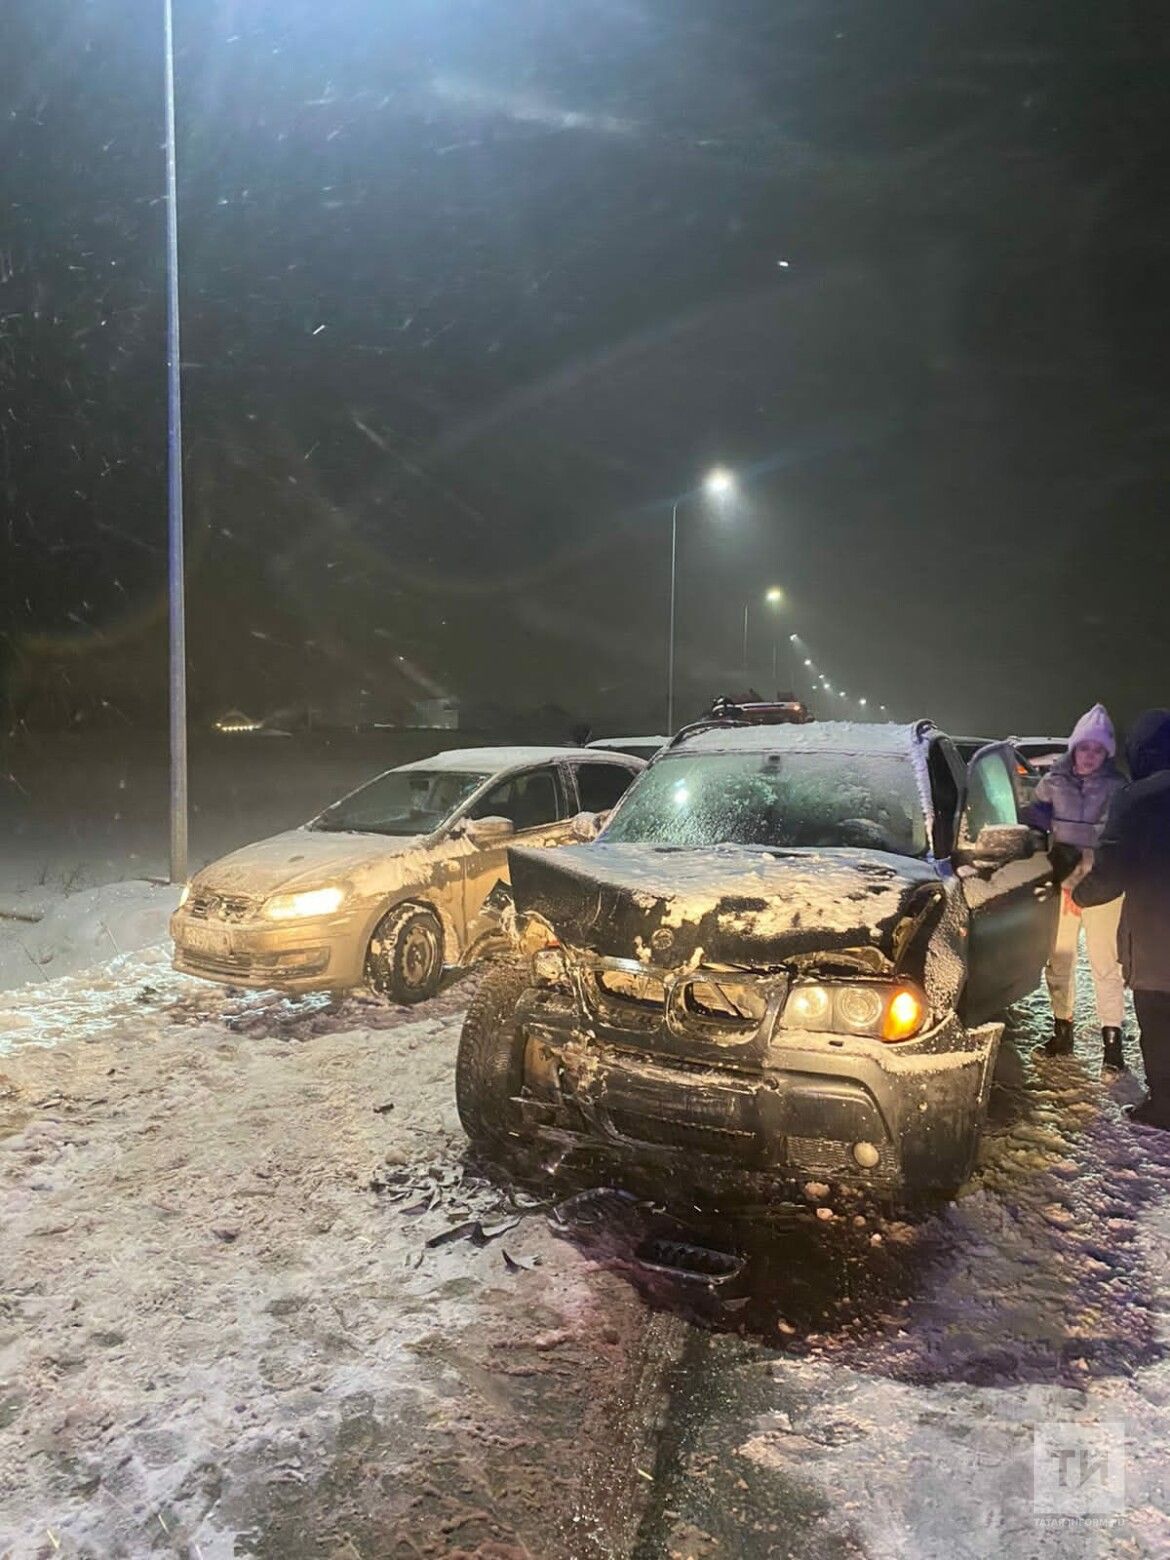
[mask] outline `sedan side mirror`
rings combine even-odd
[[[1025,824],[1005,825],[988,824],[983,827],[975,841],[960,844],[953,855],[956,866],[966,866],[986,871],[1017,861],[1029,859],[1036,853],[1036,838],[1034,832]]]
[[[570,823],[570,827],[573,837],[580,842],[591,842],[598,836],[603,820],[603,816],[592,812],[581,812],[574,816]]]
[[[512,820],[500,816],[489,816],[484,818],[463,820],[462,834],[475,846],[483,847],[500,842],[514,835],[515,829]]]

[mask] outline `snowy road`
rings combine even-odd
[[[1045,1015],[1040,1002],[1020,1013],[1001,1073],[982,1171],[958,1204],[941,1216],[905,1223],[819,1196],[771,1241],[755,1243],[752,1288],[698,1325],[681,1292],[649,1288],[614,1247],[555,1238],[542,1211],[514,1212],[507,1191],[467,1168],[452,1098],[453,1055],[466,986],[412,1012],[350,1002],[337,1014],[226,994],[174,976],[158,951],[0,998],[0,1228],[0,1555],[338,1556],[475,1555],[481,1560],[606,1556],[1149,1556],[1170,1554],[1168,1508],[1170,1146],[1119,1119],[1133,1081],[1106,1089],[1076,1060],[1036,1071],[1026,1051]],[[1033,1506],[1034,1432],[1068,1437],[1067,1426],[1124,1428],[1125,1486],[1120,1513],[1066,1525]],[[482,1240],[427,1241],[478,1220]]]

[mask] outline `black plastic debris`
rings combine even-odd
[[[697,1282],[710,1286],[729,1284],[743,1274],[745,1260],[736,1253],[717,1250],[688,1241],[659,1236],[650,1236],[637,1247],[633,1257],[642,1266],[682,1281]]]
[[[515,1229],[520,1222],[518,1217],[491,1224],[485,1224],[476,1218],[454,1226],[428,1239],[425,1244],[430,1249],[464,1239],[469,1240],[472,1245],[483,1248],[491,1241]]]

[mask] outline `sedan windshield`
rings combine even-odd
[[[434,832],[488,778],[487,774],[438,770],[391,770],[327,808],[310,826],[313,830],[361,832],[404,836]]]
[[[918,857],[926,852],[926,824],[910,762],[894,755],[775,753],[682,755],[661,759],[637,780],[603,836],[609,841],[701,848],[724,844],[765,847],[862,848]]]

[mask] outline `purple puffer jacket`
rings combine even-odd
[[[1072,845],[1083,851],[1093,851],[1098,843],[1109,807],[1114,797],[1125,788],[1127,781],[1112,759],[1108,759],[1095,773],[1083,777],[1075,774],[1073,754],[1069,753],[1058,759],[1037,786],[1032,802],[1024,813],[1026,821],[1050,833],[1054,842]]]

